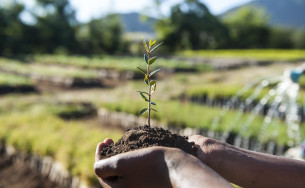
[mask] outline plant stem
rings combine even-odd
[[[148,106],[148,126],[150,126],[150,122],[151,110],[151,87],[149,83],[149,91],[148,95],[149,93]],[[147,71],[148,83],[150,82],[150,78],[149,75],[150,74],[149,70],[150,72],[149,68],[149,64],[147,66]],[[148,58],[148,62],[149,62],[149,58],[150,54],[149,51],[147,54]]]

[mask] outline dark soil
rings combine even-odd
[[[97,110],[93,104],[88,102],[69,102],[65,103],[59,104],[60,110],[55,114],[57,115],[61,118],[65,120],[81,119],[93,117],[97,115]]]
[[[194,142],[188,142],[188,137],[178,135],[170,132],[161,128],[153,128],[146,125],[145,126],[135,127],[137,128],[128,129],[122,137],[117,142],[106,147],[100,152],[101,158],[106,158],[122,153],[143,148],[154,146],[158,146],[171,147],[178,148],[191,155],[196,156],[197,152],[197,149]]]
[[[16,86],[5,85],[1,85],[0,88],[0,95],[4,94],[15,93],[32,93],[37,92],[36,88],[33,86],[24,85]]]

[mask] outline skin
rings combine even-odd
[[[273,187],[282,188],[290,187],[299,188],[305,187],[305,162],[251,151],[235,147],[225,143],[198,135],[189,137],[189,141],[194,141],[198,148],[197,160],[194,156],[189,155],[178,149],[173,148],[153,147],[121,154],[101,161],[96,154],[95,172],[103,186],[107,187],[203,187],[232,187],[225,179],[240,186],[250,188],[254,187],[267,188]],[[97,152],[106,145],[112,143],[112,139],[106,139],[103,143],[99,144]],[[107,178],[117,176],[121,177],[117,181],[108,183]]]
[[[198,146],[199,151],[197,157],[204,163],[217,172],[223,177],[231,182],[244,187],[250,188],[254,187],[267,188],[273,187],[282,188],[292,187],[297,188],[305,188],[305,162],[256,152],[250,151],[243,149],[237,148],[231,145],[198,135],[189,137],[189,141],[195,142]]]
[[[96,161],[94,166],[95,172],[100,182],[103,187],[126,188],[138,187],[139,188],[168,188],[172,187],[176,188],[189,187],[195,188],[210,187],[217,187],[222,188],[233,187],[228,182],[195,157],[188,154],[179,149],[162,147],[152,147],[133,151],[117,155],[110,158],[101,160],[98,154],[103,147],[114,142],[110,139],[106,139],[103,143],[98,144],[96,151]]]

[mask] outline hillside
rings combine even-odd
[[[153,26],[156,20],[156,19],[151,18],[147,17],[145,18],[141,17],[141,15],[137,13],[130,13],[126,14],[119,14],[119,15],[121,18],[123,25],[124,23],[124,28],[125,32],[139,32],[154,33],[154,31]]]
[[[305,0],[255,0],[255,1],[245,4],[230,10],[223,14],[222,16],[224,16],[229,13],[231,13],[235,11],[240,8],[247,6],[255,6],[264,8],[266,12],[270,17],[270,24],[274,26],[294,27],[301,28],[305,28]]]

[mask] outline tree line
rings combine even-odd
[[[36,5],[44,12],[39,14],[34,12],[32,14],[35,21],[31,24],[24,23],[21,18],[21,14],[25,10],[25,6],[19,2],[15,1],[6,6],[0,6],[0,55],[7,55],[41,53],[91,54],[103,54],[126,53],[130,52],[130,42],[123,39],[124,28],[119,16],[115,14],[108,15],[102,18],[90,20],[88,23],[81,24],[76,20],[75,13],[68,0],[55,1],[51,0],[36,0]],[[189,49],[231,49],[268,48],[305,49],[305,29],[299,29],[275,27],[271,27],[268,23],[268,17],[263,9],[246,7],[219,17],[212,15],[206,6],[198,0],[186,0],[172,7],[169,16],[160,18],[154,26],[158,41],[164,41],[165,43],[163,50],[167,52]]]

